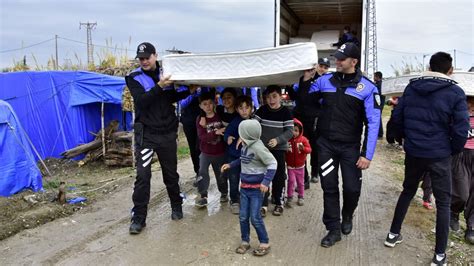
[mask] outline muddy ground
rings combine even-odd
[[[403,178],[403,154],[400,150],[387,146],[381,141],[370,169],[364,172],[361,198],[355,215],[353,232],[328,250],[319,246],[320,240],[326,232],[322,223],[322,191],[319,184],[314,184],[306,191],[305,206],[286,209],[281,217],[269,215],[265,220],[272,247],[271,253],[264,258],[257,258],[250,254],[238,255],[234,251],[240,240],[238,216],[231,214],[228,204],[219,204],[219,196],[213,180],[210,191],[210,204],[206,210],[194,208],[194,200],[197,195],[191,184],[193,174],[191,161],[187,159],[180,160],[179,169],[183,189],[186,193],[184,208],[185,219],[171,222],[169,204],[157,163],[153,165],[152,197],[146,229],[138,236],[129,236],[128,231],[134,175],[133,169],[104,169],[97,165],[90,168],[89,178],[79,175],[68,175],[68,184],[72,184],[77,194],[89,198],[85,204],[61,206],[53,202],[28,203],[23,198],[28,192],[0,201],[0,210],[10,218],[0,218],[1,228],[4,235],[4,227],[15,223],[18,230],[0,242],[0,265],[58,264],[63,265],[158,265],[182,265],[186,264],[209,265],[221,264],[268,265],[280,264],[287,265],[344,265],[348,264],[369,265],[409,265],[429,263],[433,253],[434,239],[434,212],[421,207],[421,192],[413,202],[402,230],[405,241],[392,250],[382,245],[389,227]],[[460,265],[474,264],[474,248],[463,242],[461,234],[451,234],[448,253],[450,263]],[[40,221],[36,212],[45,212],[50,215]],[[255,233],[252,228],[252,247],[257,246]],[[63,168],[74,169],[74,164]],[[84,194],[79,191],[95,190]]]

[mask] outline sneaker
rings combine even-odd
[[[427,210],[432,210],[433,208],[433,207],[429,201],[423,201],[423,203],[422,203],[424,208],[429,209]]]
[[[262,218],[265,217],[266,217],[267,211],[267,206],[262,206],[264,207],[261,207],[260,211]]]
[[[182,206],[180,205],[179,205],[175,207],[172,207],[171,218],[173,220],[179,220],[183,218]]]
[[[193,185],[194,187],[198,187],[198,183],[204,178],[202,176],[196,175],[195,178],[194,182],[193,180]]]
[[[474,245],[474,228],[471,227],[470,229],[469,226],[466,230],[465,235],[465,241],[470,244]]]
[[[318,183],[319,181],[319,177],[317,176],[312,176],[311,178],[311,182],[314,183]]]
[[[299,206],[303,206],[304,204],[304,198],[298,198],[297,205]]]
[[[451,230],[456,232],[460,230],[459,218],[459,214],[451,213],[450,220],[450,228]]]
[[[397,234],[388,233],[386,239],[384,243],[384,245],[388,247],[392,247],[392,248],[396,246],[396,244],[400,244],[403,240],[403,238],[401,234],[395,235]]]
[[[238,203],[232,203],[231,206],[231,213],[234,214],[239,214],[240,212],[240,204]]]
[[[204,197],[200,198],[197,202],[196,200],[195,206],[199,208],[203,208],[207,206],[208,204],[207,197]]]
[[[309,182],[305,182],[304,185],[304,190],[310,189],[310,182],[308,181]]]
[[[353,221],[352,223],[353,217],[351,216],[347,216],[349,217],[343,217],[341,225],[341,230],[342,234],[347,235],[351,233],[353,226]]]
[[[280,205],[276,205],[272,213],[275,216],[281,216],[283,212],[283,207]]]
[[[287,198],[286,204],[285,202],[286,207],[291,208],[292,208],[292,206],[293,198],[291,197],[289,198]]]
[[[431,264],[432,266],[436,266],[443,265],[441,266],[447,265],[446,254],[440,254],[442,255],[434,254]]]
[[[327,248],[332,246],[337,242],[341,240],[341,234],[340,230],[330,230],[326,236],[321,240],[321,246]]]
[[[134,217],[133,219],[132,217],[131,223],[129,229],[129,233],[132,234],[139,234],[146,225],[145,219],[140,217]]]
[[[223,203],[230,201],[229,200],[227,194],[221,194],[220,198],[220,202]]]

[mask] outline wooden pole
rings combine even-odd
[[[102,102],[101,107],[101,120],[102,138],[102,144],[103,160],[105,161],[106,150],[105,143],[105,129],[104,112],[104,102]]]

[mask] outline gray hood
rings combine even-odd
[[[262,129],[260,124],[257,120],[251,119],[247,119],[249,120],[243,120],[239,125],[238,131],[239,133],[240,138],[244,141],[247,146],[251,146],[254,143],[259,140],[261,135]]]

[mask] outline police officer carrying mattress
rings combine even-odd
[[[179,92],[173,86],[169,76],[165,77],[160,77],[160,69],[155,48],[152,44],[146,42],[140,44],[137,49],[137,57],[141,66],[126,77],[126,83],[133,97],[136,113],[134,129],[136,144],[136,156],[137,174],[132,198],[134,204],[131,224],[129,230],[130,234],[139,234],[146,225],[147,212],[150,195],[151,163],[154,153],[157,154],[161,167],[164,181],[171,203],[171,216],[173,220],[183,219],[182,206],[182,199],[180,195],[179,178],[177,171],[177,137],[178,121],[173,103],[185,98],[191,93],[187,89]]]
[[[318,137],[316,149],[319,155],[318,163],[321,185],[323,190],[324,206],[323,221],[329,233],[321,240],[321,246],[329,247],[341,240],[341,232],[346,235],[351,234],[353,215],[358,203],[362,181],[362,170],[369,168],[375,150],[379,127],[381,111],[380,97],[377,87],[356,68],[360,57],[360,50],[354,43],[344,43],[335,53],[337,72],[324,75],[311,85],[309,92],[318,94],[321,101],[321,109],[317,125]],[[338,177],[339,165],[342,173],[343,191],[342,222],[341,224],[341,209],[339,199]],[[364,124],[366,125],[365,135],[362,147],[361,140]]]

